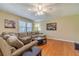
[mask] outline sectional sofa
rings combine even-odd
[[[19,33],[14,33],[10,32],[10,33],[3,32],[0,36],[0,55],[3,56],[19,56],[23,54],[25,52],[29,50],[31,50],[32,47],[37,45],[38,41],[37,40],[33,40],[35,39],[33,38],[38,36],[38,33],[37,32],[33,32]],[[45,35],[41,35],[39,36],[43,36]]]

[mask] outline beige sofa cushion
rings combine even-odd
[[[24,44],[15,36],[10,36],[7,40],[8,44],[16,48],[21,48]]]
[[[25,44],[29,43],[30,41],[31,43],[31,37],[29,36],[25,37],[19,37],[19,40],[23,42]]]
[[[36,40],[37,41],[33,41],[28,44],[24,45],[23,47],[18,49],[10,55],[15,56],[16,56],[20,55],[29,49],[33,46],[37,44],[38,41]]]
[[[10,46],[6,41],[5,39],[4,41],[4,39],[0,37],[0,47],[1,51],[4,56],[9,56],[13,53],[11,52],[14,52],[16,49]]]

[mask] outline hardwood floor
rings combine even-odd
[[[53,40],[49,40],[51,39],[47,40],[47,44],[39,46],[41,49],[42,47],[42,56],[79,56],[79,51],[77,50],[75,50],[74,45],[73,43],[63,41]]]

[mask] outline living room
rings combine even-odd
[[[34,3],[29,3],[29,4],[28,3],[18,3],[18,4],[17,3],[8,3],[8,4],[4,3],[2,4],[0,3],[0,39],[2,40],[0,42],[1,44],[0,44],[0,51],[1,52],[0,55],[3,55],[3,56],[10,56],[11,55],[11,56],[16,56],[17,55],[18,56],[18,55],[22,55],[22,56],[79,56],[79,53],[78,50],[79,50],[79,40],[78,39],[79,39],[79,36],[78,35],[79,35],[79,31],[78,30],[79,30],[79,26],[78,25],[79,25],[78,21],[79,22],[78,18],[79,19],[79,7],[78,6],[79,6],[79,4],[75,4],[74,2],[73,4],[67,3],[67,4],[64,4],[64,3],[49,3],[49,4],[45,4],[45,3],[37,3],[37,4],[34,4]],[[15,47],[15,48],[12,48],[13,50],[12,51],[9,51],[10,50],[10,47],[7,48],[8,45],[10,44],[10,46]],[[28,51],[29,49],[33,49],[33,51]],[[16,35],[18,38],[15,37],[12,37]],[[12,40],[11,39],[13,39],[13,41],[15,40],[15,42],[12,42]],[[15,42],[19,42],[19,43],[15,43]],[[26,42],[26,39],[27,39],[27,42]],[[17,41],[15,39],[17,39]],[[19,41],[18,39],[20,39]],[[7,43],[6,41],[8,41]],[[5,35],[5,34],[7,34]],[[20,41],[22,41],[20,42]],[[2,42],[4,42],[2,43]],[[30,42],[28,43],[28,42]],[[14,44],[16,44],[14,45]],[[4,46],[4,45],[6,45]],[[5,47],[5,46],[7,46]],[[15,49],[16,48],[16,50]],[[23,37],[23,38],[22,38]],[[6,42],[6,43],[5,43]],[[9,49],[8,49],[9,48]]]

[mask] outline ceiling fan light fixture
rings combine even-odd
[[[30,11],[35,13],[35,16],[38,16],[43,15],[50,12],[50,9],[54,9],[47,6],[50,4],[33,4],[33,7],[28,9]]]
[[[43,15],[45,13],[41,11],[42,12],[39,12],[35,13],[35,16],[39,15]]]

